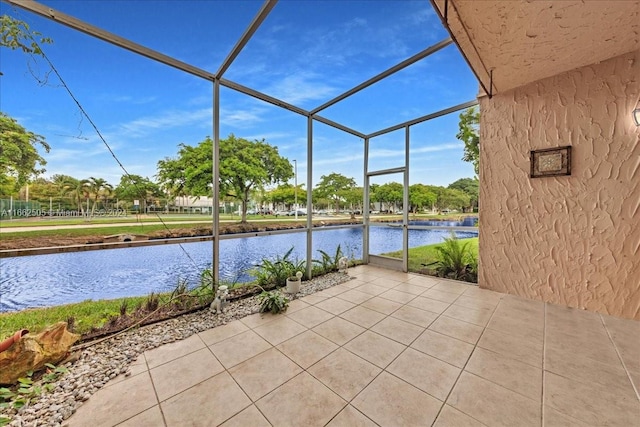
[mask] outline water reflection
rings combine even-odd
[[[165,245],[32,256],[0,259],[0,311],[9,311],[32,307],[50,306],[92,299],[109,299],[130,296],[146,295],[152,291],[159,292],[172,290],[180,279],[193,284],[197,283],[201,270],[210,266],[213,250],[212,242],[183,243],[184,252],[178,245]],[[250,270],[260,262],[262,258],[282,255],[293,246],[293,258],[305,259],[306,249],[306,232],[292,234],[222,240],[220,244],[220,258],[221,278],[243,282],[251,280]],[[362,258],[362,229],[337,229],[313,233],[313,251],[315,257],[319,248],[333,255],[338,243],[349,256]],[[394,227],[372,227],[370,238],[370,253],[378,254],[401,249],[401,229]],[[409,230],[410,248],[439,242],[450,233],[445,230]],[[456,232],[459,238],[476,237],[477,231]]]

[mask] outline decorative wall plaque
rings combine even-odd
[[[531,171],[530,176],[532,178],[563,175],[571,175],[571,146],[564,146],[564,147],[536,150],[531,151],[530,155]]]

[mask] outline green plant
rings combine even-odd
[[[322,250],[317,250],[321,255],[321,259],[317,260],[313,260],[316,264],[314,267],[314,274],[325,274],[333,271],[337,271],[340,258],[344,255],[341,249],[341,245],[338,245],[335,254],[332,256],[326,252]]]
[[[461,243],[452,232],[451,236],[445,239],[442,245],[435,248],[437,251],[436,272],[438,276],[458,280],[473,281],[477,281],[477,257],[468,249],[469,242]]]
[[[251,273],[256,279],[258,285],[262,287],[271,285],[280,286],[285,286],[287,278],[294,275],[298,271],[306,272],[306,262],[303,260],[297,260],[293,261],[289,259],[295,247],[291,247],[285,254],[284,256],[277,256],[275,260],[262,259],[261,264],[256,267]]]
[[[151,292],[148,296],[145,302],[144,306],[146,311],[151,312],[156,310],[159,306],[159,295],[153,292]]]
[[[289,299],[279,292],[274,290],[275,291],[263,291],[258,297],[260,304],[260,312],[270,312],[274,314],[277,314],[284,311],[288,308]]]
[[[127,299],[123,299],[120,305],[119,310],[120,316],[124,316],[127,314],[129,301]]]
[[[55,387],[54,383],[62,375],[68,371],[65,367],[57,367],[52,364],[48,363],[44,365],[47,369],[38,382],[33,380],[34,371],[27,371],[27,377],[19,378],[17,385],[14,390],[4,387],[0,388],[0,409],[13,408],[18,409],[28,404],[33,399],[39,396],[44,392],[51,392]],[[8,424],[7,418],[0,418],[0,426]]]

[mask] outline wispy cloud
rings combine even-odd
[[[140,137],[148,135],[151,132],[161,129],[172,128],[190,125],[205,125],[211,122],[212,112],[212,108],[204,108],[190,111],[186,110],[171,110],[151,116],[139,118],[129,122],[121,124],[117,126],[118,130],[132,137]]]
[[[295,73],[297,74],[288,75],[266,88],[266,92],[289,103],[296,105],[300,105],[308,101],[324,100],[338,93],[336,88],[326,83],[326,80],[313,73]]]

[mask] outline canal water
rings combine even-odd
[[[200,272],[211,265],[212,253],[212,242],[194,242],[180,245],[176,244],[18,257],[0,259],[0,312],[18,310],[26,308],[58,305],[92,299],[110,299],[128,296],[138,296],[173,290],[180,280],[185,280],[192,285],[198,284]],[[220,279],[241,282],[253,280],[250,271],[264,259],[284,255],[290,248],[295,247],[291,259],[304,259],[306,248],[306,232],[299,233],[231,239],[220,241]],[[340,244],[344,255],[358,259],[362,256],[362,229],[329,229],[313,233],[314,258],[320,258],[319,249],[333,255]],[[401,227],[371,227],[370,242],[370,254],[380,254],[401,249]],[[451,233],[447,230],[409,230],[409,247],[415,247],[440,242]],[[478,237],[477,229],[455,232],[459,238]]]

